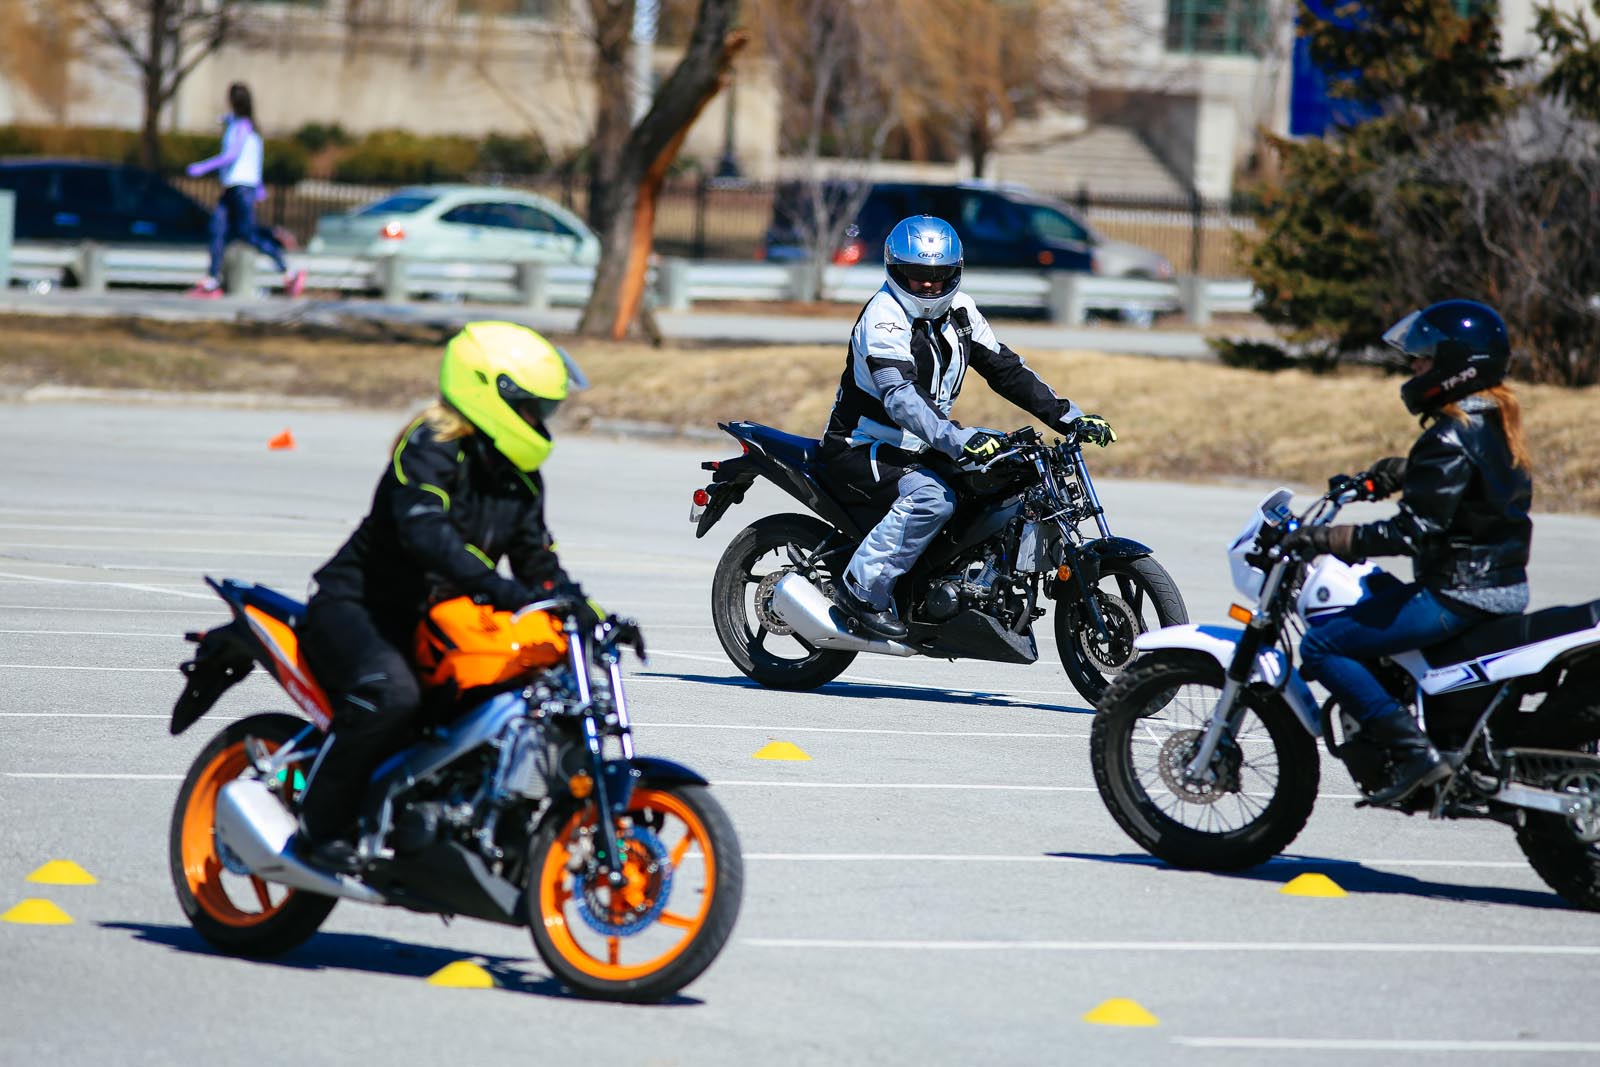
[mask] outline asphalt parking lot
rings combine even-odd
[[[524,931],[341,903],[318,936],[281,960],[253,963],[214,955],[188,930],[167,878],[167,823],[179,780],[200,748],[229,718],[290,705],[258,671],[182,739],[166,733],[186,631],[224,617],[200,576],[248,578],[297,595],[363,512],[403,415],[56,405],[0,405],[0,760],[0,914],[27,898],[51,901],[71,924],[0,923],[0,1063],[154,1064],[215,1061],[526,1063],[552,1058],[643,1065],[781,1063],[1096,1063],[1437,1062],[1451,1054],[1501,1064],[1600,1055],[1589,983],[1600,964],[1600,917],[1570,910],[1528,870],[1507,829],[1354,811],[1348,776],[1329,763],[1317,812],[1283,861],[1234,877],[1178,872],[1151,863],[1118,831],[1095,793],[1086,750],[1090,713],[1042,642],[1045,658],[1031,667],[861,658],[840,681],[808,695],[754,689],[725,660],[709,624],[709,576],[725,541],[764,510],[789,510],[778,495],[754,496],[700,542],[685,521],[700,462],[733,449],[586,438],[562,439],[547,469],[550,520],[567,567],[607,608],[641,618],[653,657],[628,669],[640,750],[686,762],[710,778],[742,837],[748,881],[741,919],[722,958],[674,1004],[637,1008],[572,1000],[549,978]],[[1196,621],[1221,620],[1231,597],[1222,550],[1264,488],[1101,483],[1114,531],[1149,543],[1176,578]],[[1600,598],[1593,556],[1600,520],[1542,516],[1535,527],[1535,606]],[[485,965],[499,990],[439,989],[423,979],[458,958]],[[1083,1018],[1115,997],[1136,1001],[1155,1025],[1113,1026]],[[76,862],[97,882],[66,887],[26,881],[44,862]],[[1345,897],[1285,896],[1282,886],[1306,871],[1329,875]],[[811,759],[777,762],[752,758],[769,741],[790,741]],[[298,447],[269,452],[266,441],[288,427]]]

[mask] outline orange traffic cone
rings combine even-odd
[[[295,448],[295,440],[290,430],[286,429],[269,440],[268,445],[269,450],[289,450]]]

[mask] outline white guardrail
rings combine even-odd
[[[594,268],[537,262],[441,262],[389,257],[366,258],[332,255],[295,254],[292,265],[307,272],[307,288],[380,298],[391,303],[437,299],[507,303],[531,310],[584,306],[593,283]],[[1091,311],[1159,313],[1183,311],[1191,323],[1205,324],[1214,313],[1248,313],[1254,306],[1254,289],[1248,281],[1185,277],[1172,281],[1104,277],[1064,271],[973,269],[963,273],[962,287],[980,306],[1044,310],[1053,322],[1080,325]],[[882,283],[882,269],[876,266],[828,266],[819,281],[807,264],[691,260],[661,257],[653,270],[652,289],[657,307],[678,311],[705,301],[801,301],[819,298],[863,304]],[[59,285],[100,292],[109,287],[186,288],[205,274],[208,259],[204,250],[160,249],[89,244],[74,246],[19,243],[11,250],[10,281],[44,290]],[[283,285],[269,261],[241,244],[229,248],[223,283],[231,294],[270,291]]]

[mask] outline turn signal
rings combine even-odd
[[[1228,610],[1228,616],[1234,620],[1247,625],[1253,620],[1253,612],[1241,605],[1235,604],[1231,604]]]
[[[583,771],[572,776],[569,782],[569,788],[572,796],[580,800],[588,798],[592,794],[594,787],[594,782],[591,776]]]
[[[710,501],[710,496],[706,489],[702,488],[694,490],[693,497],[693,505],[700,507],[704,507],[708,505]]]
[[[1061,581],[1068,581],[1072,576],[1072,571],[1070,567],[1063,564],[1058,569],[1056,577]]]
[[[406,236],[403,226],[397,222],[391,221],[382,228],[380,235],[383,239],[394,240],[402,239]]]

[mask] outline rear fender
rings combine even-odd
[[[1136,638],[1134,644],[1138,651],[1154,651],[1176,649],[1200,652],[1210,656],[1225,670],[1230,666],[1244,631],[1238,628],[1209,625],[1183,624],[1146,632]],[[1318,705],[1307,684],[1280,648],[1265,648],[1259,653],[1250,678],[1251,684],[1261,684],[1279,691],[1303,727],[1313,736],[1321,735],[1321,718]]]
[[[746,454],[739,461],[749,465],[733,468],[737,472],[753,470],[750,481],[757,475],[764,477],[803,504],[814,513],[835,527],[858,539],[864,533],[835,501],[808,470],[791,465],[773,456],[754,438],[740,432],[747,424],[732,423],[718,425],[742,444]],[[734,461],[726,461],[720,466],[729,467]]]
[[[704,488],[710,499],[697,521],[696,537],[701,538],[715,525],[731,506],[742,502],[748,489],[761,473],[757,466],[745,455],[731,459],[706,463],[702,467],[713,472],[712,482]]]
[[[186,678],[186,687],[173,708],[169,729],[173,736],[180,735],[202,717],[212,707],[225,691],[248,675],[255,665],[255,655],[250,642],[244,635],[242,623],[235,621],[201,634],[189,635],[199,644],[194,658],[181,664],[179,668]]]

